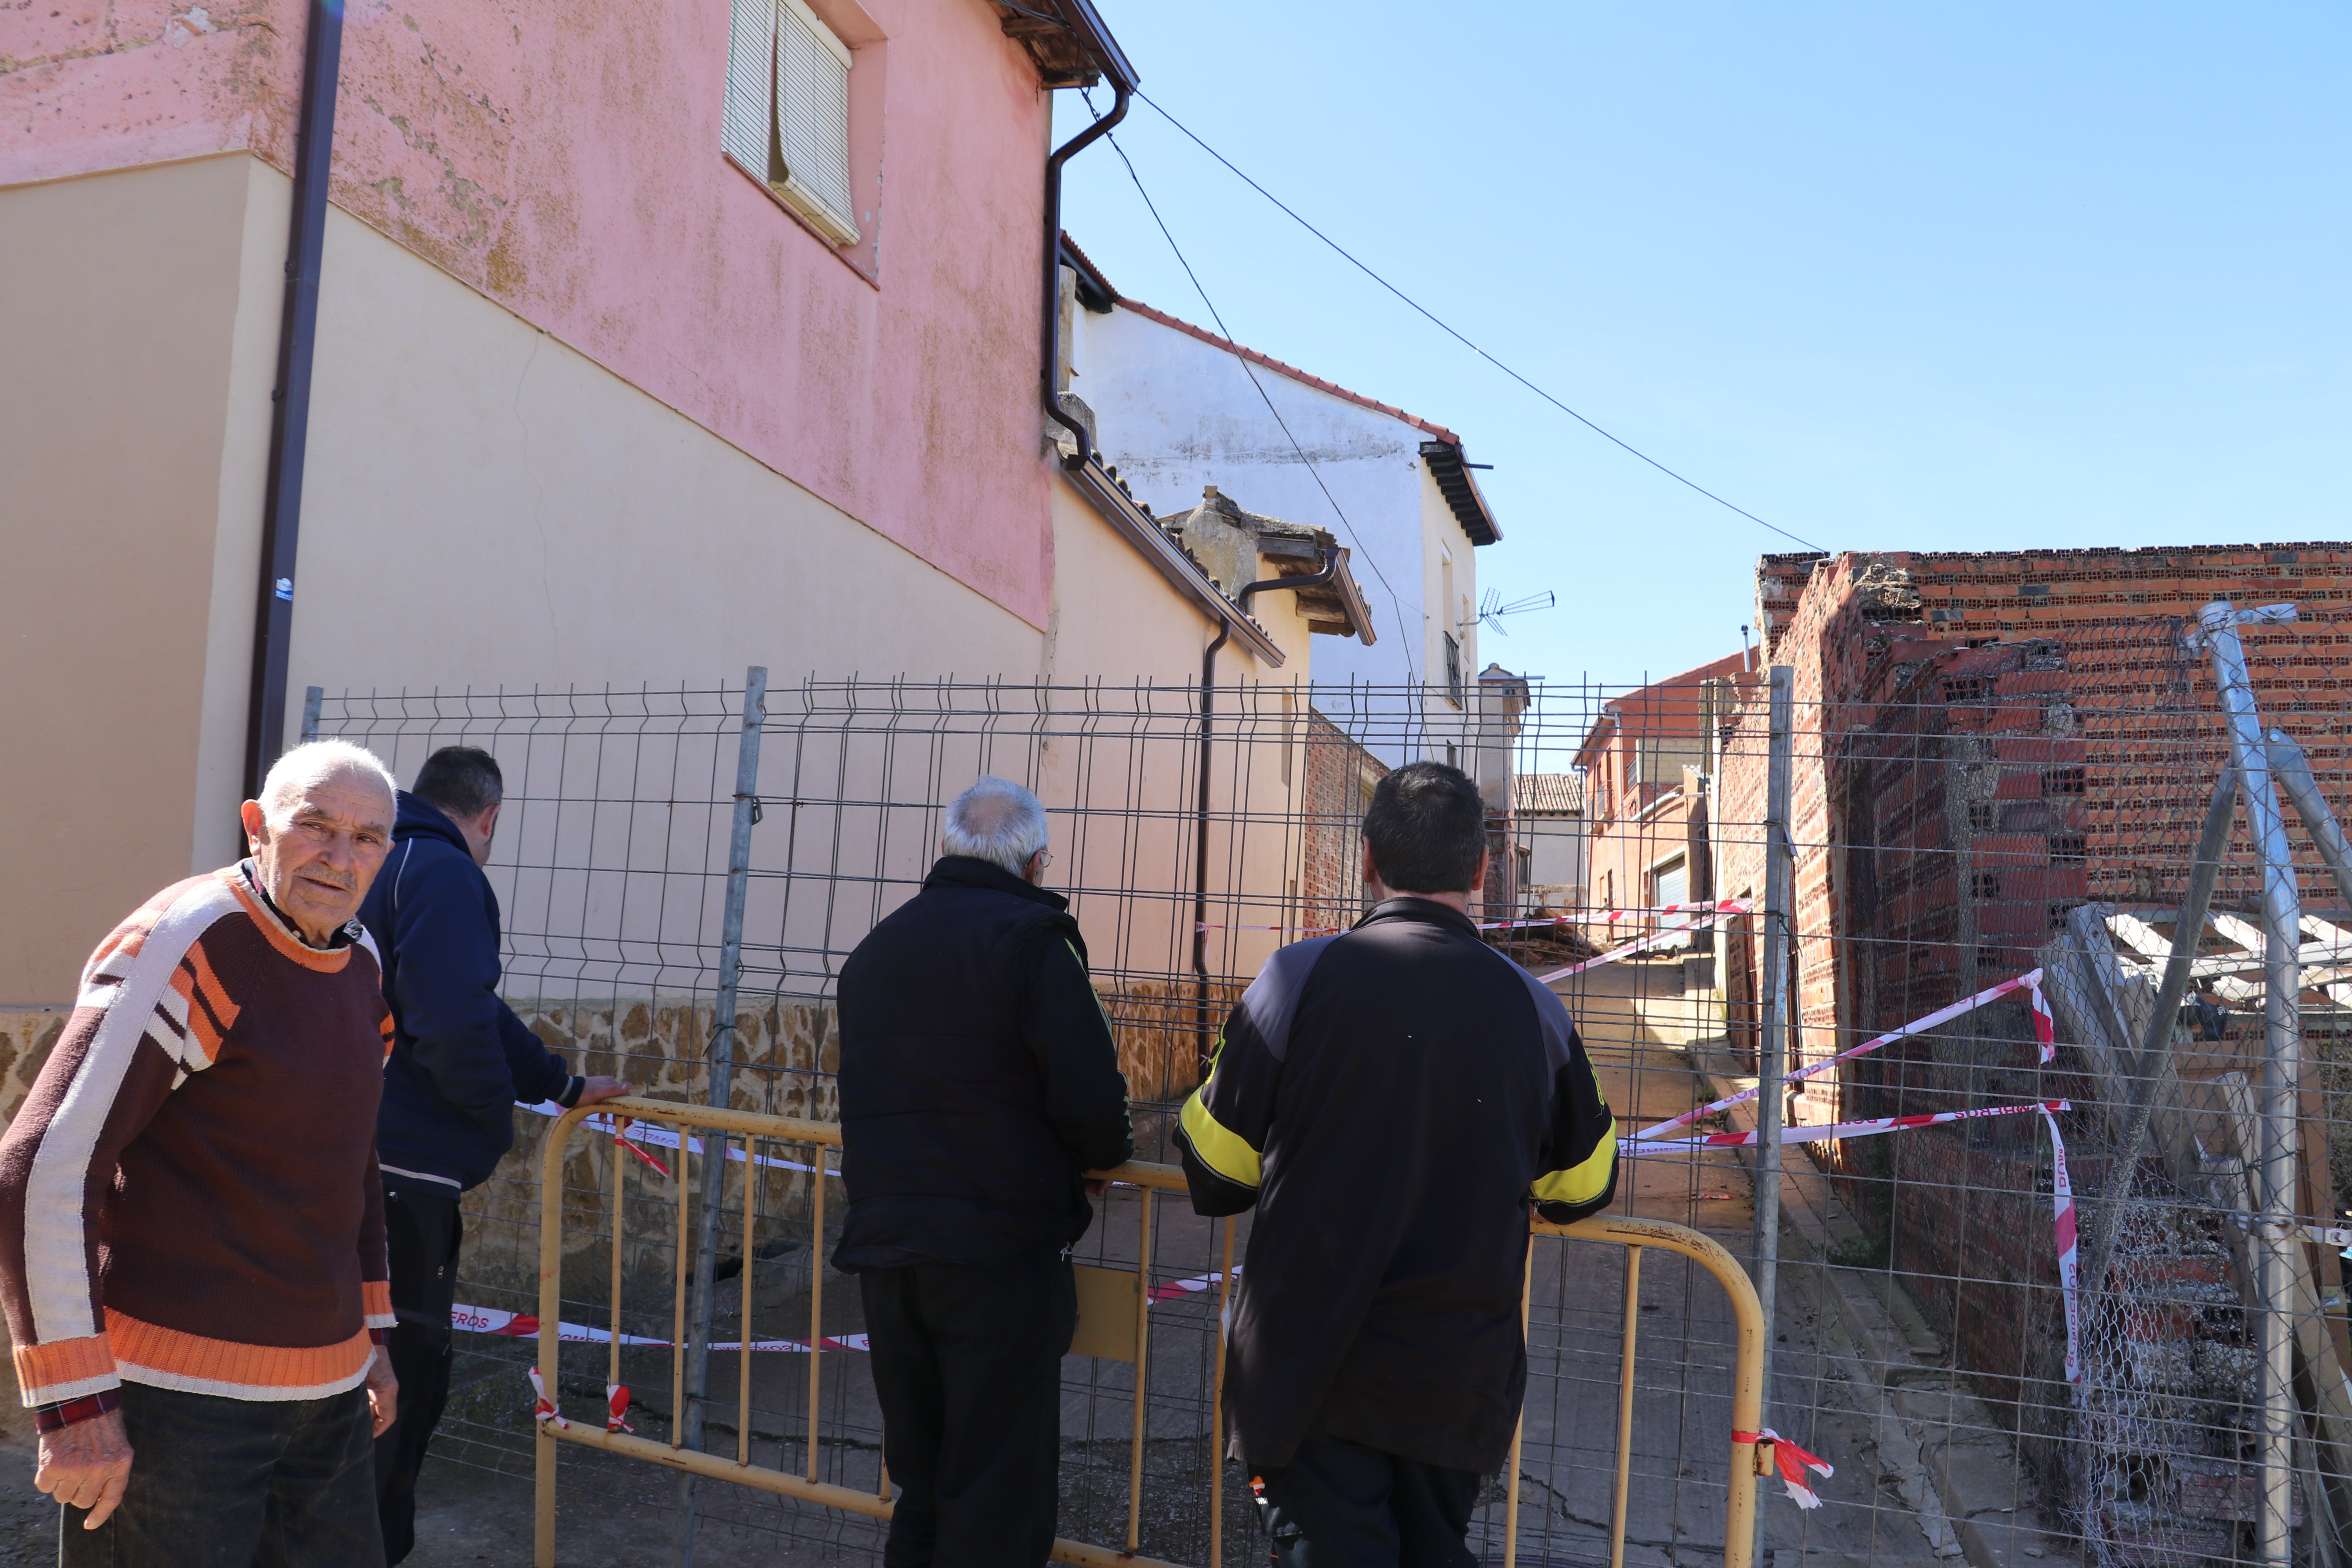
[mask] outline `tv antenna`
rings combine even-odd
[[[1507,628],[1501,624],[1504,617],[1554,607],[1556,600],[1553,591],[1546,590],[1507,603],[1504,602],[1498,590],[1489,588],[1486,593],[1478,608],[1477,622],[1501,635],[1508,635]]]

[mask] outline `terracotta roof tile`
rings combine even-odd
[[[1513,810],[1518,814],[1580,814],[1583,808],[1583,776],[1571,773],[1515,774],[1512,795]]]

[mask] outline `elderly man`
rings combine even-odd
[[[848,1211],[835,1262],[859,1276],[890,1479],[901,1489],[886,1548],[886,1568],[1038,1568],[1053,1549],[1058,1476],[1059,1365],[1076,1331],[1076,1289],[1066,1252],[1092,1220],[1083,1173],[1115,1166],[1133,1154],[1125,1087],[1108,1020],[1088,981],[1084,942],[1063,898],[1037,887],[1050,860],[1044,808],[1026,788],[983,776],[947,808],[941,856],[916,897],[881,922],[845,962],[839,983],[839,1097]]]
[[[478,748],[451,745],[436,751],[417,772],[414,791],[398,795],[394,851],[360,914],[382,957],[395,1033],[376,1129],[384,1186],[392,1302],[398,1320],[388,1351],[404,1394],[397,1422],[375,1444],[377,1500],[388,1563],[404,1562],[415,1546],[415,1485],[446,1403],[453,1360],[452,1321],[461,1237],[460,1195],[488,1179],[513,1141],[514,1102],[593,1103],[628,1092],[628,1086],[610,1077],[572,1075],[500,998],[499,902],[484,872],[503,804],[503,775],[494,757]]]
[[[1364,821],[1364,878],[1379,902],[1350,931],[1288,945],[1273,954],[1224,1026],[1208,1079],[1183,1106],[1178,1140],[1196,1212],[1217,1216],[1256,1209],[1231,1328],[1226,1388],[1234,1455],[1249,1468],[1279,1568],[1475,1568],[1465,1537],[1480,1480],[1506,1460],[1527,1372],[1520,1316],[1529,1207],[1562,1223],[1597,1211],[1615,1184],[1614,1124],[1567,1011],[1555,994],[1482,941],[1468,910],[1486,871],[1485,806],[1472,780],[1441,763],[1414,763],[1381,779]]]
[[[0,1286],[21,1390],[42,1434],[37,1485],[64,1504],[60,1563],[131,1568],[373,1568],[380,1563],[370,1439],[394,1418],[398,1391],[382,1346],[392,1318],[373,1125],[391,1028],[373,948],[353,916],[393,842],[394,781],[372,753],[336,741],[289,751],[242,812],[249,858],[163,889],[121,922],[89,960],[70,1020],[0,1145]]]

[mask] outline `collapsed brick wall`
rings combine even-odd
[[[2087,900],[2162,911],[2177,905],[2206,798],[2227,753],[2209,661],[2179,641],[2180,625],[2210,600],[2301,605],[2300,625],[2244,630],[2252,680],[2265,721],[2296,735],[2340,815],[2345,805],[2347,676],[2352,663],[2352,544],[2180,550],[1765,557],[1759,566],[1759,614],[1770,662],[1793,668],[1798,1060],[1814,1060],[2026,969],[2068,909]],[[1930,1130],[1830,1146],[1818,1154],[1934,1321],[1955,1338],[1956,1364],[1990,1395],[2016,1403],[2024,1434],[2063,1407],[2050,1387],[2056,1257],[2049,1236],[2048,1156],[2037,1117],[2010,1117],[1962,1131]],[[1804,1121],[1952,1110],[2035,1096],[2084,1100],[2090,1086],[2071,1049],[2045,1074],[2021,1073],[2022,1011],[2013,1006],[1843,1068]],[[1741,682],[1718,787],[1720,883],[1728,893],[1763,886],[1762,821],[1767,686]],[[2262,875],[2241,821],[2214,897],[2216,910],[2256,909]],[[2339,1031],[2313,1030],[2331,1119],[2349,1108],[2352,1071]],[[2288,817],[2307,910],[2341,906],[2301,822]],[[2196,1279],[2228,1277],[2210,1245],[2184,1243],[2148,1265]],[[1759,942],[1725,985],[1735,1036],[1754,1014]],[[2079,1184],[2095,1193],[2105,1164],[2080,1113],[2067,1121]],[[2231,1354],[2227,1327],[2197,1337],[2199,1358]],[[2352,1158],[2333,1140],[2331,1178],[2352,1179]],[[2153,1320],[2131,1331],[2164,1341]]]

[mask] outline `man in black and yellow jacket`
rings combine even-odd
[[[1486,872],[1484,802],[1469,778],[1444,764],[1418,762],[1383,777],[1364,819],[1365,879],[1380,901],[1350,931],[1278,950],[1228,1018],[1208,1079],[1182,1108],[1179,1143],[1196,1212],[1216,1216],[1256,1209],[1231,1323],[1226,1388],[1233,1456],[1249,1468],[1282,1568],[1471,1568],[1465,1535],[1479,1479],[1505,1463],[1527,1381],[1521,1304],[1530,1204],[1549,1221],[1580,1219],[1609,1203],[1617,1178],[1614,1123],[1564,1005],[1530,975],[1483,942],[1467,910]]]

